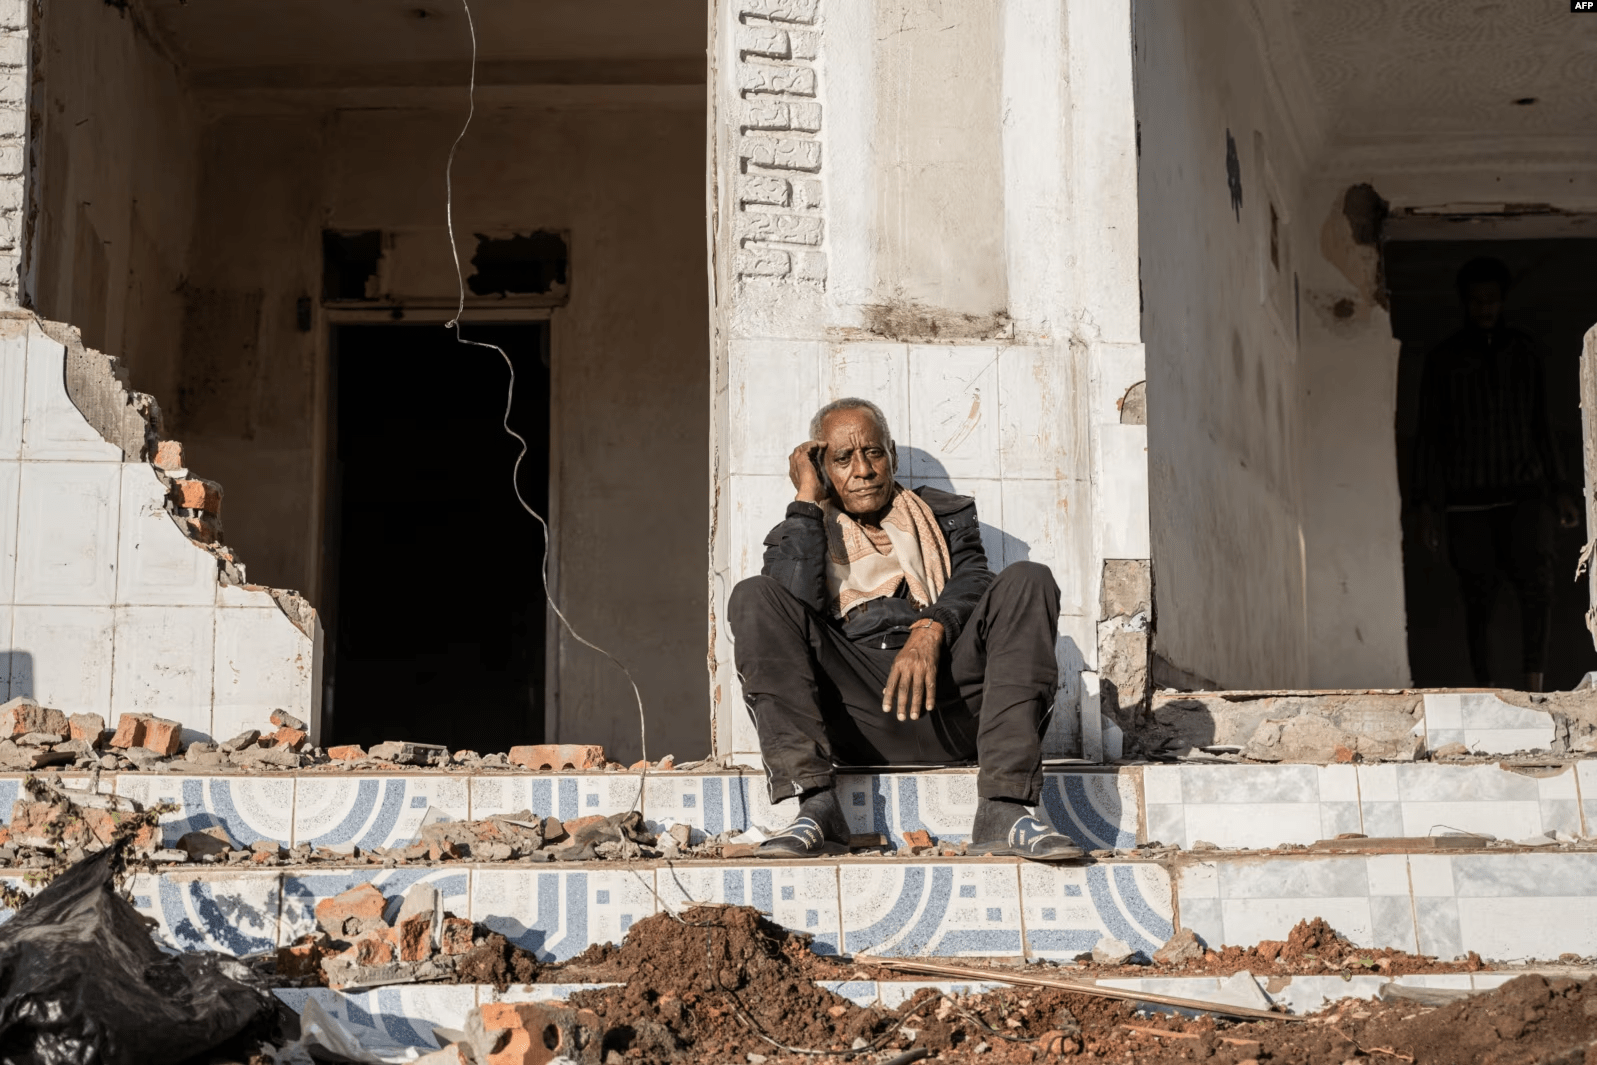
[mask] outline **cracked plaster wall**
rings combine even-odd
[[[293,594],[246,584],[243,565],[227,549],[188,538],[173,511],[172,486],[187,473],[151,464],[161,417],[150,396],[129,392],[117,362],[83,346],[75,330],[19,311],[0,317],[0,698],[26,696],[69,713],[96,712],[113,722],[123,712],[149,713],[182,722],[186,739],[225,739],[265,722],[272,709],[282,709],[312,724],[313,737],[320,725],[320,626],[314,611]]]

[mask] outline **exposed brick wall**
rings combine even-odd
[[[24,200],[24,178],[27,154],[28,92],[29,6],[25,0],[0,0],[0,307],[17,307],[19,302],[19,269]]]
[[[738,247],[734,269],[739,277],[784,279],[815,284],[824,283],[826,272],[822,187],[821,109],[815,60],[818,52],[820,0],[741,0],[735,43],[738,58],[737,87],[742,102],[738,125],[737,217],[733,228]]]

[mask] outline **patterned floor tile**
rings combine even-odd
[[[141,873],[130,879],[129,888],[134,909],[158,922],[158,937],[175,949],[190,951],[219,951],[239,956],[268,952],[276,948],[282,899],[279,873],[268,871],[191,872],[186,870],[170,870],[159,873]]]
[[[553,816],[563,821],[594,815],[607,816],[632,809],[638,797],[638,779],[636,774],[496,774],[471,777],[471,816],[477,819],[529,809],[539,818]]]
[[[406,844],[413,839],[430,808],[439,810],[451,820],[465,820],[469,815],[468,785],[466,777],[437,775],[386,774],[348,775],[333,777],[301,777],[296,786],[293,841],[318,846],[357,845],[362,850]]]
[[[844,951],[892,956],[939,955],[1019,956],[1022,952],[1018,880],[1015,865],[1007,863],[907,864],[842,865]]]
[[[644,810],[651,830],[658,832],[678,823],[691,826],[694,843],[727,831],[740,832],[755,824],[770,831],[785,826],[797,813],[797,800],[785,802],[774,808],[769,803],[765,782],[762,777],[751,775],[662,774],[651,778],[646,782]]]
[[[348,1027],[365,1049],[412,1048],[425,1051],[440,1045],[434,1034],[436,1028],[459,1029],[470,1010],[477,1004],[478,990],[475,985],[402,985],[363,991],[337,991],[326,988],[297,989],[285,988],[273,989],[277,997],[297,1013],[303,1013],[307,999],[314,998],[325,1012]]]
[[[531,868],[511,870],[478,869],[473,878],[472,919],[503,935],[545,961],[565,961],[595,943],[620,942],[632,924],[656,912],[652,869],[536,870]]]
[[[147,806],[160,802],[176,802],[180,811],[161,817],[164,844],[170,847],[187,832],[219,826],[225,829],[236,844],[247,846],[261,840],[273,840],[286,847],[292,844],[296,778],[288,776],[179,776],[162,774],[124,773],[116,779],[116,793]]]
[[[1129,773],[1084,773],[1048,773],[1044,777],[1043,804],[1056,828],[1087,849],[1128,848],[1136,845],[1138,828],[1137,780]]]
[[[717,903],[752,906],[783,927],[815,937],[811,946],[816,954],[838,954],[841,930],[836,867],[825,865],[804,865],[772,863],[764,867],[734,866],[726,867],[680,864],[659,867],[656,875],[660,903],[678,913],[696,904]]]
[[[1089,866],[1024,863],[1019,867],[1027,951],[1030,956],[1064,961],[1091,950],[1103,938],[1119,939],[1147,959],[1173,934],[1173,902],[1169,875],[1162,867],[1149,863],[1096,863]]]
[[[391,920],[396,916],[405,891],[418,881],[427,880],[442,894],[446,911],[460,917],[470,918],[470,874],[466,868],[446,866],[390,869],[362,868],[309,872],[290,872],[283,875],[283,896],[280,942],[285,945],[316,929],[314,909],[318,902],[342,893],[362,883],[371,883],[381,891],[387,900],[385,916]]]

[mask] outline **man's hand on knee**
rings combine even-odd
[[[896,713],[898,720],[917,720],[922,712],[930,713],[935,708],[937,676],[943,641],[943,625],[928,619],[917,622],[912,628],[908,639],[895,658],[883,695],[883,713]]]

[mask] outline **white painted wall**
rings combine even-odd
[[[1147,347],[1151,517],[1157,622],[1155,651],[1181,669],[1228,687],[1304,687],[1311,678],[1301,466],[1303,375],[1296,338],[1292,277],[1313,238],[1295,197],[1303,169],[1295,134],[1272,97],[1267,71],[1250,26],[1230,2],[1207,5],[1137,5],[1137,85],[1141,146],[1140,172],[1143,334]],[[1243,201],[1234,209],[1227,166],[1227,132],[1236,146]],[[1278,269],[1269,262],[1269,212],[1273,200],[1278,215]]]
[[[319,621],[308,634],[296,627],[264,588],[222,584],[217,558],[187,538],[162,505],[167,489],[156,469],[103,439],[75,407],[65,388],[66,349],[24,311],[0,319],[0,700],[23,695],[68,713],[97,712],[113,725],[121,712],[149,713],[183,723],[185,741],[229,738],[247,729],[267,727],[271,710],[283,709],[319,729]]]
[[[899,445],[906,484],[931,483],[976,497],[993,565],[1028,559],[1049,563],[1063,590],[1060,654],[1064,672],[1052,752],[1080,750],[1077,714],[1082,672],[1095,666],[1100,560],[1147,556],[1145,429],[1121,424],[1117,400],[1143,375],[1136,306],[1136,221],[1128,10],[1125,3],[963,0],[934,5],[902,0],[726,0],[717,4],[713,48],[712,235],[715,337],[712,582],[717,750],[757,763],[757,744],[737,687],[723,607],[733,584],[761,569],[761,540],[792,498],[785,462],[818,405],[845,395],[864,395],[884,407]]]

